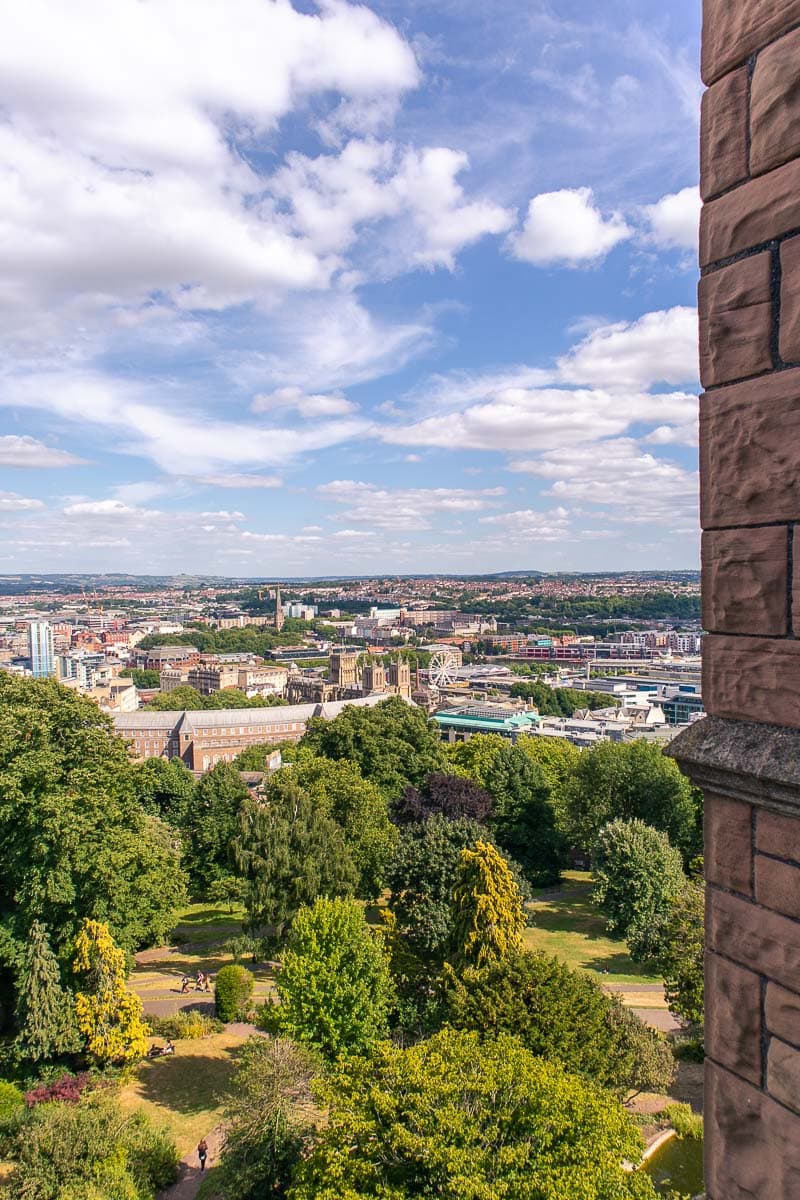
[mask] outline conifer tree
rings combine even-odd
[[[491,843],[478,840],[474,850],[466,849],[461,852],[457,880],[453,893],[454,922],[453,943],[454,957],[458,963],[478,966],[504,959],[523,950],[522,931],[525,926],[524,908],[520,891],[504,859]]]
[[[126,955],[114,942],[105,923],[85,919],[75,943],[74,971],[81,987],[75,998],[75,1010],[80,1031],[85,1039],[88,1052],[99,1065],[134,1062],[146,1053],[147,1027],[143,1020],[141,999],[126,988]]]
[[[18,1044],[24,1057],[34,1062],[46,1061],[77,1048],[77,1033],[71,995],[63,988],[58,963],[50,945],[47,928],[38,920],[33,922],[25,947],[18,977],[16,1018],[19,1027]]]

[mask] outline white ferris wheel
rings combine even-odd
[[[457,678],[458,664],[457,656],[450,649],[441,649],[434,652],[431,656],[428,669],[428,679],[430,684],[439,689],[454,684]]]

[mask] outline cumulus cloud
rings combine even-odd
[[[701,200],[699,190],[695,185],[683,189],[677,193],[666,195],[654,204],[643,208],[643,214],[649,225],[652,238],[658,245],[667,248],[676,248],[697,251]]]
[[[568,383],[620,388],[650,387],[656,384],[690,384],[698,377],[698,338],[696,310],[688,307],[675,307],[669,310],[646,313],[636,321],[617,322],[594,329],[583,340],[557,363],[562,377]]]
[[[340,514],[341,518],[350,522],[366,523],[382,529],[427,529],[431,527],[431,520],[438,513],[452,515],[477,512],[496,505],[498,497],[504,494],[504,488],[473,490],[453,488],[405,489],[382,488],[375,484],[352,480],[335,480],[317,487],[318,493],[327,500],[345,506],[345,511]]]
[[[234,472],[235,473],[201,475],[197,477],[196,482],[211,486],[234,489],[272,489],[281,487],[283,482],[281,478],[277,476]]]
[[[0,437],[0,466],[5,467],[32,468],[59,468],[84,465],[86,460],[66,451],[51,447],[30,436],[4,435]]]
[[[597,263],[607,255],[615,246],[632,235],[632,231],[619,213],[614,212],[604,215],[594,202],[592,188],[583,187],[539,194],[530,201],[522,229],[510,238],[509,245],[514,257],[535,265],[544,266],[560,263],[570,266]]]
[[[358,407],[340,393],[328,394],[305,394],[301,388],[295,386],[280,388],[271,393],[261,393],[256,395],[251,405],[251,411],[255,413],[296,411],[302,418],[330,417],[346,415],[355,412]]]
[[[481,524],[501,527],[503,539],[512,543],[523,542],[559,542],[564,540],[570,535],[570,511],[562,506],[545,511],[533,509],[516,510],[478,519]]]
[[[0,491],[0,512],[21,512],[45,509],[45,505],[42,501],[37,499],[24,497],[14,492],[8,491]]]

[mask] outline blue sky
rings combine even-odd
[[[258,576],[385,572],[690,568],[697,566],[696,391],[696,268],[699,3],[683,0],[654,13],[645,0],[540,4],[536,1],[388,0],[364,6],[267,0],[79,0],[67,7],[29,0],[0,38],[0,342],[0,571],[208,572]]]

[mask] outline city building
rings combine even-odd
[[[34,678],[41,679],[56,675],[56,668],[52,627],[48,621],[31,621],[28,626],[29,652],[32,673]]]
[[[359,687],[359,652],[342,649],[331,652],[329,659],[329,682],[338,688],[351,687]]]
[[[514,741],[522,733],[529,733],[539,722],[541,718],[536,710],[515,711],[503,706],[476,703],[434,713],[433,720],[439,725],[442,739],[448,742],[466,741],[475,734],[495,733]]]
[[[210,695],[227,688],[237,687],[239,680],[239,668],[200,662],[188,671],[188,685],[194,688],[203,695]]]
[[[385,693],[387,689],[387,680],[386,669],[382,662],[369,661],[364,667],[362,673],[362,690],[365,697],[375,692],[381,693]]]
[[[285,621],[285,616],[281,600],[280,589],[277,585],[275,588],[275,604],[274,627],[277,632],[282,631]]]
[[[406,658],[399,656],[389,662],[388,675],[389,690],[406,699],[410,699],[412,689],[410,664]]]
[[[143,711],[114,714],[115,731],[129,743],[132,756],[137,759],[157,757],[180,758],[190,770],[200,773],[205,772],[221,761],[232,762],[246,746],[299,741],[312,717],[334,720],[348,704],[371,706],[387,699],[385,695],[348,700],[266,708],[181,711]]]

